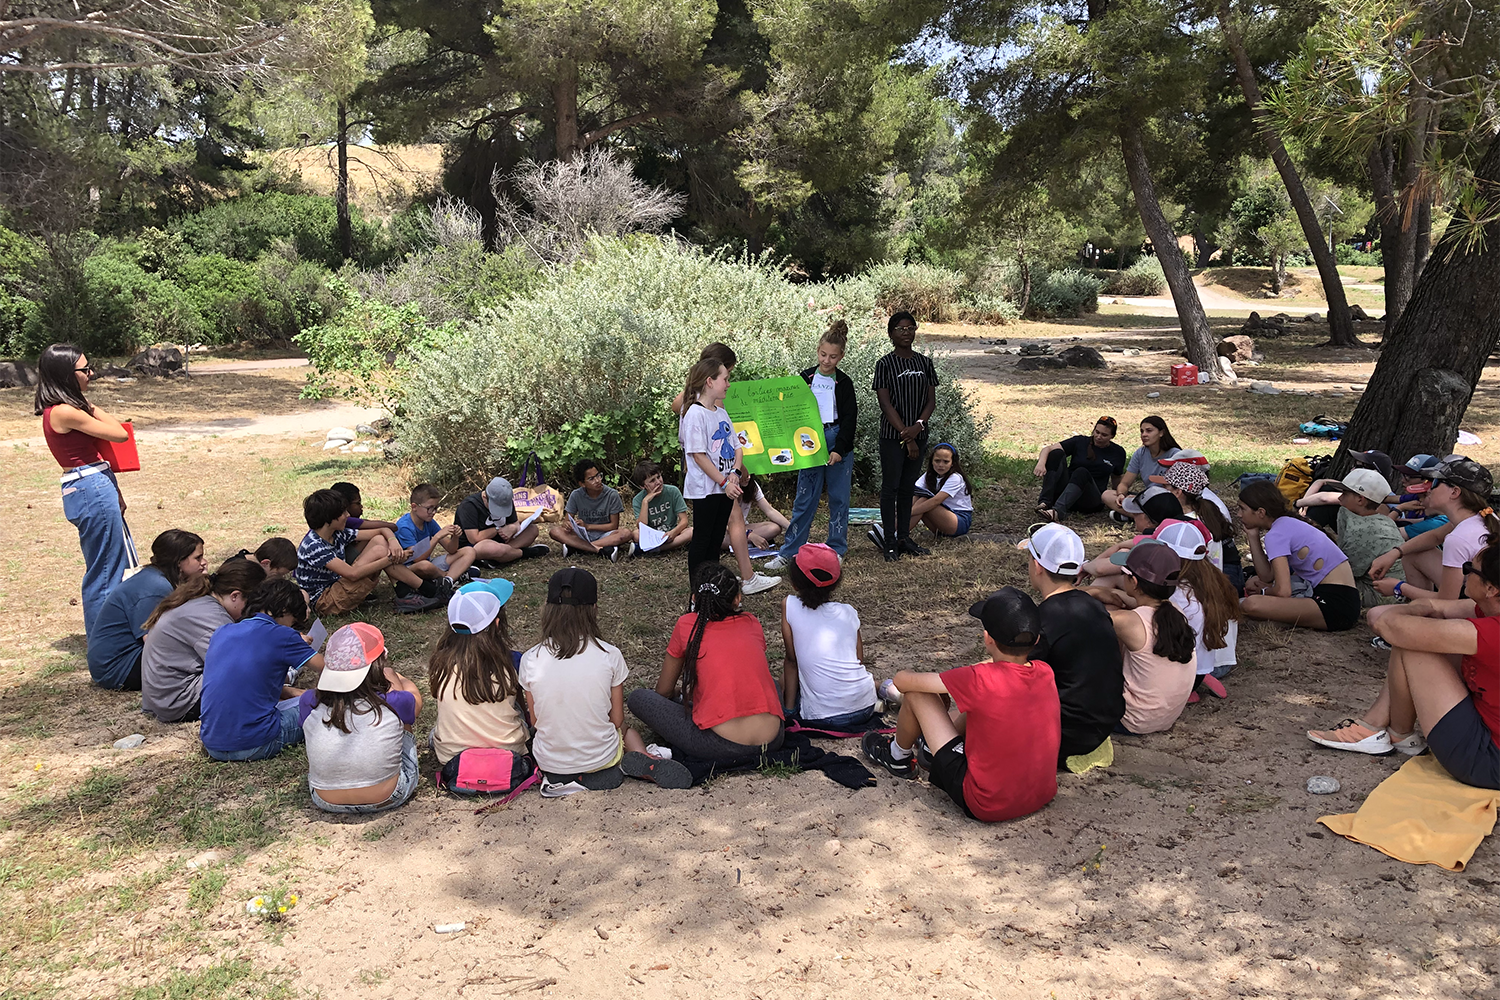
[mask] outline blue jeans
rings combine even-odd
[[[322,810],[333,813],[370,814],[391,810],[405,804],[415,793],[419,779],[417,750],[414,735],[410,731],[403,733],[401,765],[396,787],[388,799],[380,803],[366,804],[347,804],[331,803],[322,799],[315,790],[310,788],[313,804]]]
[[[820,729],[834,731],[844,731],[847,727],[866,724],[876,717],[874,704],[864,709],[823,719],[802,719],[801,714],[801,700],[800,693],[792,715],[797,718],[805,728]]]
[[[111,590],[120,584],[129,561],[124,536],[125,529],[117,486],[109,473],[97,473],[75,479],[61,486],[64,515],[77,528],[86,567],[82,582],[82,604],[86,635],[91,635],[98,614]]]
[[[276,737],[264,745],[248,750],[225,752],[205,747],[205,751],[212,759],[225,762],[262,760],[274,757],[284,748],[302,743],[304,738],[303,731],[298,721],[299,708],[294,704],[279,711],[280,730]]]
[[[843,455],[839,463],[800,470],[797,483],[797,491],[787,533],[779,553],[782,559],[791,560],[808,538],[812,522],[825,489],[829,498],[829,523],[827,543],[841,558],[846,554],[852,474],[852,455]],[[825,440],[833,441],[839,433],[837,424],[825,428]]]

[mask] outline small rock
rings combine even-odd
[[[1336,392],[1330,392],[1329,395],[1333,398],[1343,398],[1346,393],[1334,391]]]
[[[1142,353],[1140,349],[1130,348],[1126,348],[1121,352],[1124,357],[1138,357]]]
[[[1160,397],[1160,391],[1154,391],[1146,394],[1146,398],[1151,399],[1155,399]]]
[[[1021,345],[1019,353],[1024,357],[1035,357],[1051,355],[1053,353],[1051,343],[1046,343],[1032,342]]]
[[[1333,794],[1341,790],[1341,784],[1337,779],[1329,776],[1314,776],[1307,779],[1306,788],[1309,793],[1319,795]]]
[[[1108,364],[1097,349],[1079,344],[1067,348],[1058,354],[1057,358],[1070,367],[1097,369],[1107,368]]]
[[[1006,349],[999,347],[991,347],[985,349],[983,353],[993,355],[1005,355],[1009,353]]]
[[[354,453],[367,453],[372,450],[370,446],[366,444],[359,444],[352,447],[350,451]]]
[[[1359,304],[1350,305],[1350,318],[1355,321],[1367,322],[1372,319]]]
[[[144,735],[136,733],[122,738],[113,742],[113,748],[123,750],[136,748],[142,746],[145,741]]]
[[[1292,439],[1292,443],[1297,444],[1306,444],[1310,443],[1310,439],[1303,437],[1297,437]]]
[[[151,347],[133,356],[127,364],[128,368],[135,369],[146,375],[167,376],[180,372],[183,368],[184,362],[183,353],[175,347],[165,348]]]
[[[23,359],[7,359],[0,362],[0,388],[8,388],[32,386],[36,384],[39,376],[37,367],[30,362]]]
[[[1312,312],[1303,317],[1303,323],[1319,323],[1323,321],[1323,317],[1318,312]]]
[[[1366,388],[1366,384],[1351,384],[1349,388],[1353,392],[1363,392]]]
[[[346,442],[355,440],[358,436],[356,432],[347,428],[339,427],[334,427],[327,432],[326,436],[326,440],[332,441],[336,440]]]
[[[1114,298],[1116,299],[1112,299],[1110,304],[1115,305],[1121,305],[1125,304],[1123,300],[1119,298]]]
[[[458,932],[464,930],[466,926],[466,922],[461,921],[453,923],[434,925],[434,932],[440,934],[449,934]]]
[[[1260,381],[1252,383],[1249,388],[1251,392],[1263,394],[1280,394],[1281,390],[1269,382]]]
[[[322,447],[323,451],[338,449],[346,443],[341,440],[326,440]]]
[[[374,436],[380,433],[376,428],[368,424],[358,424],[355,429],[357,435]]]
[[[994,342],[1001,345],[1008,345],[1008,338],[1001,338],[997,340]],[[389,422],[387,419],[387,425]]]
[[[842,843],[838,838],[833,838],[826,841],[823,846],[824,852],[831,856],[836,856],[842,849]]]

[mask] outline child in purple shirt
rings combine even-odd
[[[1344,631],[1354,627],[1360,616],[1360,599],[1348,558],[1322,530],[1293,514],[1280,491],[1270,482],[1249,483],[1240,494],[1240,519],[1245,528],[1256,574],[1246,581],[1242,609],[1251,618],[1276,621],[1328,631]]]

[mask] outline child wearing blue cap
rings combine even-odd
[[[428,741],[439,762],[445,764],[455,755],[472,747],[504,749],[520,755],[526,753],[529,733],[520,701],[522,693],[504,605],[513,592],[514,584],[502,578],[466,584],[448,603],[449,628],[441,635],[429,661],[428,672],[431,694],[437,706],[437,720]]]

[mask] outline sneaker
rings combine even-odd
[[[1108,515],[1110,520],[1123,525],[1133,525],[1135,520],[1128,515],[1120,511],[1115,510],[1111,510]]]
[[[1330,731],[1308,731],[1307,736],[1312,741],[1326,747],[1374,755],[1383,755],[1392,751],[1393,745],[1386,730],[1372,730],[1352,719],[1344,719]]]
[[[934,756],[921,736],[917,738],[912,749],[912,755],[921,769],[931,772],[934,762]]]
[[[882,527],[877,524],[869,529],[866,533],[866,537],[870,539],[875,546],[883,551],[887,549],[884,539]]]
[[[575,547],[571,546],[566,543],[561,543],[561,553],[563,558],[566,559],[576,554],[579,550]]]
[[[883,549],[883,556],[886,562],[894,562],[900,560],[901,554],[897,549]]]
[[[609,558],[611,562],[617,562],[622,558],[628,559],[634,555],[635,550],[635,546],[633,542],[626,542],[621,545],[609,547]]]
[[[786,570],[790,565],[790,561],[778,555],[764,563],[762,568],[769,572],[781,572]]]
[[[1392,645],[1388,641],[1377,635],[1370,640],[1369,645],[1378,650],[1389,651],[1393,649]]]
[[[899,706],[902,700],[902,693],[895,687],[893,678],[886,678],[880,682],[877,688],[877,696],[888,706]]]
[[[393,604],[395,612],[399,614],[408,614],[419,613],[446,607],[447,599],[423,597],[418,593],[414,593],[407,597],[394,599]]]
[[[892,758],[890,750],[894,737],[876,732],[868,732],[862,737],[861,746],[864,755],[872,762],[882,767],[894,776],[908,780],[912,780],[918,777],[918,770],[914,754],[898,762]]]
[[[1400,740],[1393,740],[1391,744],[1394,749],[1407,756],[1416,756],[1427,750],[1427,743],[1421,733],[1414,730],[1410,735]]]
[[[782,583],[781,577],[764,575],[756,572],[750,580],[741,582],[742,593],[747,596],[768,590]]]
[[[646,744],[646,751],[651,756],[667,760],[673,759],[673,753],[671,749],[654,743]]]
[[[457,588],[456,580],[446,577],[440,577],[430,582],[433,586],[432,598],[441,602],[445,605],[451,599]]]
[[[615,561],[617,554],[619,550],[619,546],[605,546],[597,549],[596,554],[604,558],[608,558],[611,562]]]
[[[522,558],[535,558],[544,557],[550,555],[550,548],[545,544],[538,543],[524,547],[522,550]],[[566,555],[566,546],[564,546],[564,551]]]
[[[918,544],[908,537],[900,539],[898,543],[898,548],[900,552],[916,556],[925,556],[931,554],[931,550]]]
[[[691,771],[682,763],[637,752],[627,752],[621,760],[620,767],[627,776],[654,782],[660,787],[672,789],[683,789],[690,788],[692,784]]]
[[[553,782],[543,777],[540,787],[540,795],[545,798],[559,798],[586,791],[586,787],[577,781]]]
[[[1198,690],[1205,690],[1221,699],[1227,699],[1229,695],[1227,689],[1219,679],[1210,674],[1203,674],[1198,679]]]
[[[394,591],[396,599],[403,599],[411,597],[417,590],[399,581],[394,584]]]

